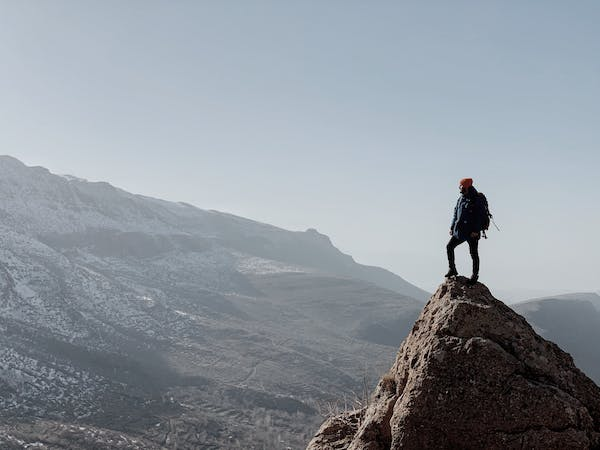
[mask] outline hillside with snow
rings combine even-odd
[[[380,375],[355,368],[364,367],[375,373],[392,356],[420,310],[428,294],[385,269],[360,265],[334,247],[328,238],[314,230],[294,232],[228,214],[131,194],[105,183],[92,183],[75,177],[54,175],[42,167],[28,167],[11,157],[0,157],[0,409],[4,425],[0,426],[0,443],[4,447],[38,442],[80,448],[110,446],[110,439],[122,439],[126,448],[160,448],[177,443],[177,448],[217,448],[225,443],[231,448],[260,448],[282,443],[299,449],[320,421],[318,410],[321,403],[359,390],[364,377]]]

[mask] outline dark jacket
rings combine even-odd
[[[480,232],[482,228],[483,212],[484,208],[477,191],[472,185],[466,193],[460,196],[455,207],[451,225],[451,229],[455,238],[462,240],[467,240],[472,232]]]

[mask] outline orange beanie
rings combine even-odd
[[[473,185],[473,179],[471,178],[464,178],[460,180],[459,185],[463,186],[466,190],[467,189]]]

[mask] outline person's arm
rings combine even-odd
[[[459,199],[456,204],[454,209],[453,216],[450,228],[450,234],[452,234],[454,229],[454,228],[457,218],[458,204],[459,206],[460,199]]]

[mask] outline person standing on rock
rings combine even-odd
[[[450,277],[458,275],[455,264],[455,248],[462,243],[466,241],[469,246],[469,250],[472,258],[473,268],[472,276],[469,280],[469,284],[474,285],[478,280],[480,260],[479,262],[478,245],[480,237],[480,233],[483,228],[483,218],[485,214],[485,207],[481,199],[479,194],[473,185],[473,180],[470,178],[465,178],[459,181],[460,196],[455,207],[452,221],[450,231],[451,238],[447,245],[447,253],[449,265],[449,270],[445,277]]]

